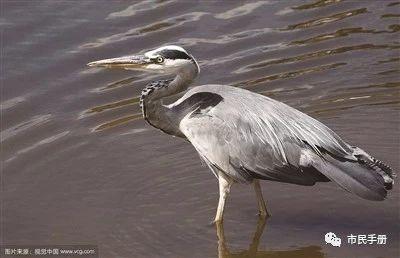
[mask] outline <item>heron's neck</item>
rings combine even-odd
[[[165,132],[166,133],[178,136],[182,136],[179,130],[179,123],[177,114],[174,114],[167,106],[163,104],[163,98],[174,95],[186,90],[192,81],[195,79],[199,72],[196,63],[191,67],[186,67],[179,72],[174,79],[155,81],[150,83],[147,87],[143,89],[140,100],[143,116],[149,124]]]

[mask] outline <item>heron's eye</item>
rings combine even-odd
[[[161,56],[159,56],[156,58],[156,62],[158,63],[162,63],[164,60],[165,59]]]

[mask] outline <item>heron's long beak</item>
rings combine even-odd
[[[92,62],[88,63],[87,65],[91,67],[99,67],[114,68],[135,69],[139,69],[144,68],[145,65],[150,64],[153,62],[147,57],[143,55],[134,55],[132,56],[126,56],[115,58],[105,59]]]

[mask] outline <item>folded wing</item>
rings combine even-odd
[[[305,114],[282,103],[266,97],[246,90],[225,86],[198,86],[183,97],[189,97],[197,91],[206,91],[220,96],[221,100],[218,104],[209,108],[203,107],[189,113],[180,121],[180,130],[193,145],[212,170],[219,169],[238,182],[250,182],[255,178],[305,185],[312,185],[316,182],[332,180],[345,189],[366,199],[381,200],[387,195],[385,187],[392,176],[383,176],[388,174],[378,170],[360,159],[356,154],[355,149],[346,143],[330,129],[321,123]]]

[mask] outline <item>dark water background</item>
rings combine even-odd
[[[399,171],[400,143],[399,13],[400,2],[371,0],[347,1],[334,0],[304,1],[140,1],[14,1],[2,0],[0,24],[1,32],[1,240],[3,244],[95,244],[99,246],[101,257],[218,257],[218,240],[215,227],[207,225],[215,214],[218,195],[217,181],[210,171],[202,165],[193,147],[182,140],[165,135],[146,124],[139,114],[138,97],[141,90],[154,77],[136,71],[89,69],[84,65],[93,60],[135,53],[167,44],[178,44],[189,50],[201,63],[201,75],[193,85],[212,83],[229,84],[242,87],[273,97],[305,112],[325,123],[350,143],[361,147]],[[253,189],[247,186],[235,185],[227,206],[224,226],[226,251],[220,246],[220,256],[228,257],[399,257],[399,183],[385,202],[369,202],[347,193],[331,183],[306,187],[263,181],[263,189],[273,216],[268,220],[260,240],[252,242],[257,227],[256,202]],[[345,243],[347,234],[388,234],[388,243],[384,245],[351,246]],[[342,237],[343,245],[338,248],[324,244],[324,234],[330,231]]]

